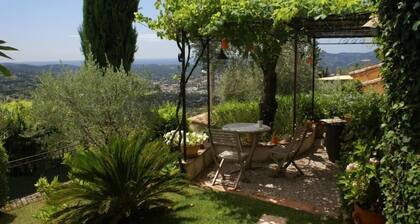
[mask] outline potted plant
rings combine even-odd
[[[348,206],[353,206],[352,217],[353,222],[359,224],[385,224],[385,218],[381,215],[382,207],[382,201],[380,192],[378,175],[379,161],[376,157],[372,157],[364,160],[353,161],[347,165],[344,173],[339,178],[339,184],[343,194],[344,194],[344,199]]]
[[[197,156],[198,154],[198,150],[204,143],[208,138],[207,134],[203,133],[193,132],[187,132],[186,135],[186,152],[187,158],[193,158]],[[164,135],[165,143],[169,145],[176,146],[180,145],[179,144],[179,134],[184,132],[182,130],[181,132],[174,130],[172,130]],[[183,149],[183,140],[181,140],[181,149]]]

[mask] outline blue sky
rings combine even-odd
[[[80,50],[80,40],[78,34],[78,30],[82,22],[82,10],[83,0],[0,0],[0,28],[1,30],[0,39],[7,41],[9,45],[18,48],[19,52],[8,52],[9,56],[13,57],[15,62],[51,61],[68,60],[79,60],[84,59]],[[177,53],[177,48],[175,42],[158,39],[153,31],[142,25],[135,24],[139,35],[137,44],[139,49],[136,55],[136,59],[176,58]],[[338,46],[322,46],[321,48],[326,51],[331,53],[346,52],[365,52],[373,50],[373,46],[359,45],[342,45]],[[155,17],[157,13],[153,4],[155,0],[142,0],[140,4],[141,10],[146,16]],[[8,60],[0,59],[1,62],[14,62]],[[335,42],[338,40],[329,40]]]

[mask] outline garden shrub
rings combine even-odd
[[[7,178],[6,174],[7,170],[8,157],[6,151],[0,141],[0,207],[4,205],[4,203],[7,198],[7,193],[8,189]]]
[[[258,119],[258,101],[254,100],[255,101],[243,102],[233,101],[225,102],[215,107],[212,113],[212,120],[216,127],[220,127],[227,123],[244,122],[256,123]],[[291,134],[293,129],[292,121],[293,113],[293,96],[289,95],[277,96],[278,107],[273,126],[273,132],[277,134]],[[309,96],[305,94],[299,94],[297,104],[298,109],[297,114],[297,122],[309,117],[311,101]]]
[[[344,128],[342,135],[342,141],[339,164],[344,172],[340,173],[338,179],[338,185],[342,195],[345,208],[350,212],[353,203],[358,203],[362,206],[380,212],[383,206],[379,186],[380,178],[378,177],[379,171],[379,162],[383,155],[375,147],[380,140],[382,135],[381,128],[382,119],[381,106],[384,100],[382,96],[375,93],[362,93],[355,91],[352,86],[351,89],[344,89],[340,92],[336,92],[322,99],[321,102],[329,99],[333,99],[334,104],[329,103],[329,107],[322,112],[330,117],[337,116],[348,116],[352,119]]]
[[[384,211],[388,223],[405,223],[409,224],[419,223],[420,211],[420,130],[420,37],[420,1],[406,0],[397,1],[389,0],[376,1],[379,5],[379,38],[380,46],[379,51],[383,59],[382,74],[385,85],[386,101],[384,108],[384,135],[379,146],[384,155],[381,164],[381,186],[383,191],[385,204]]]
[[[226,102],[219,105],[214,108],[212,112],[212,121],[216,127],[220,127],[227,123],[244,122],[256,123],[258,119],[258,104],[256,101],[250,102],[245,102],[229,101],[231,102]]]
[[[354,101],[350,104],[350,108],[347,114],[351,115],[351,122],[345,126],[342,137],[343,141],[341,149],[341,154],[343,158],[340,160],[346,164],[349,163],[347,156],[354,156],[354,150],[356,145],[361,144],[363,145],[372,152],[367,156],[372,156],[372,153],[380,153],[375,149],[382,136],[382,132],[381,128],[382,120],[381,106],[383,105],[384,100],[383,96],[373,93],[368,93],[366,94],[360,94],[354,97]]]
[[[17,101],[6,102],[0,105],[0,131],[3,135],[1,137],[10,160],[14,160],[20,158],[33,155],[42,151],[42,138],[45,133],[38,126],[34,121],[31,112],[32,106],[32,102],[27,100],[19,100]]]
[[[172,130],[173,130],[177,129],[178,123],[176,115],[176,105],[168,102],[166,102],[157,109],[158,120],[154,123],[157,125],[153,128],[152,133],[157,137],[163,137],[164,134]]]
[[[344,207],[349,211],[351,211],[353,204],[356,203],[366,209],[380,213],[383,208],[383,200],[379,186],[380,181],[379,172],[379,161],[378,156],[372,148],[365,145],[359,141],[354,142],[354,149],[347,159],[348,164],[345,167],[345,171],[338,176],[338,185],[343,197]]]
[[[65,159],[65,164],[71,168],[69,173],[70,181],[59,186],[55,183],[49,183],[44,179],[39,181],[38,189],[46,194],[49,207],[45,208],[38,216],[43,219],[47,218],[49,222],[60,223],[132,223],[136,222],[153,209],[163,206],[168,206],[169,201],[166,197],[168,193],[180,193],[184,183],[177,167],[177,154],[170,152],[167,145],[160,141],[149,142],[150,136],[132,137],[128,140],[113,139],[106,145],[99,148],[91,148],[78,151],[73,155]]]
[[[85,146],[92,145],[98,146],[107,144],[114,136],[125,138],[135,133],[150,130],[156,121],[155,106],[157,99],[157,93],[151,83],[134,75],[110,68],[100,69],[93,63],[88,61],[77,73],[69,71],[57,77],[47,74],[40,79],[40,84],[33,94],[33,115],[39,124],[48,129],[54,130],[47,138],[48,147],[66,146],[80,144]]]

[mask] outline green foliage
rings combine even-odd
[[[58,177],[54,177],[52,181],[48,183],[48,178],[44,177],[39,178],[39,179],[35,185],[36,189],[37,192],[47,196],[46,199],[46,203],[50,206],[46,206],[40,209],[39,210],[34,216],[37,219],[43,222],[44,223],[49,223],[51,216],[55,213],[60,211],[60,205],[55,205],[54,201],[51,201],[48,195],[51,195],[55,190],[59,189],[61,183],[59,182]]]
[[[7,198],[7,194],[8,188],[6,172],[7,172],[8,155],[7,155],[6,151],[0,141],[0,207],[2,206]]]
[[[59,206],[59,211],[51,215],[51,222],[56,223],[129,223],[142,217],[152,209],[166,205],[170,202],[165,196],[166,193],[179,193],[183,185],[183,181],[176,166],[177,156],[169,152],[168,146],[161,142],[149,142],[149,136],[142,136],[124,140],[114,140],[107,145],[100,148],[93,148],[79,151],[65,162],[72,169],[69,173],[70,181],[55,188],[47,194],[50,203],[55,206]]]
[[[3,44],[7,43],[6,42],[2,40],[0,40],[0,57],[11,59],[10,57],[3,52],[1,51],[16,51],[18,50],[14,48],[9,46],[4,46]],[[11,74],[9,70],[7,68],[0,64],[0,73],[4,75],[5,76],[11,76]]]
[[[134,13],[138,10],[139,0],[133,0],[129,1],[123,0],[84,0],[83,13],[83,23],[79,32],[81,38],[82,50],[87,60],[92,53],[95,62],[103,68],[108,66],[108,63],[117,69],[122,65],[125,71],[129,71],[134,60],[134,53],[136,52],[137,32],[133,26],[134,18]]]
[[[325,0],[321,1],[319,0],[276,0],[274,4],[275,11],[273,16],[278,23],[291,21],[295,17],[313,18],[317,20],[319,19],[323,19],[329,15],[340,15],[353,13],[368,12],[372,12],[376,10],[375,5],[370,2],[372,1],[358,0]]]
[[[157,108],[158,120],[156,123],[156,125],[153,129],[152,133],[158,137],[163,137],[164,134],[172,130],[178,129],[177,128],[176,107],[177,106],[173,104],[168,102]]]
[[[420,149],[420,79],[419,75],[420,57],[420,34],[419,30],[420,18],[420,5],[419,1],[404,0],[400,1],[388,0],[377,1],[378,3],[380,26],[379,36],[380,47],[379,51],[383,59],[382,74],[386,90],[386,102],[384,108],[384,135],[381,143],[378,147],[382,150],[384,155],[381,168],[381,185],[385,199],[385,206],[384,210],[388,223],[417,223],[420,216],[420,190],[419,186],[420,180],[420,159],[419,155]]]
[[[233,101],[229,102],[225,102],[221,104],[214,108],[212,112],[212,121],[217,126],[215,127],[220,127],[224,125],[229,123],[242,122],[249,122],[256,123],[258,116],[258,106],[257,102],[250,102],[242,103],[240,102]]]
[[[34,121],[31,113],[32,107],[32,102],[27,100],[20,100],[18,101],[13,101],[4,103],[0,105],[0,131],[2,135],[1,138],[9,155],[9,159],[11,160],[35,154],[42,150],[42,138],[44,133]]]
[[[241,102],[244,101],[249,101],[257,99],[261,95],[262,79],[262,75],[259,69],[252,64],[246,61],[240,61],[236,60],[225,69],[221,75],[221,80],[219,85],[218,83],[218,94],[222,101],[226,101],[237,100]]]
[[[46,140],[49,148],[72,146],[76,144],[87,146],[92,145],[99,146],[107,144],[111,138],[116,136],[125,138],[135,133],[146,131],[153,127],[156,116],[154,109],[154,102],[157,98],[157,92],[149,82],[134,75],[128,75],[124,71],[115,70],[110,67],[102,69],[88,61],[77,73],[69,72],[57,77],[50,75],[43,76],[40,80],[40,84],[33,94],[33,115],[37,122],[48,130],[52,130]]]
[[[351,121],[344,129],[342,138],[343,140],[341,151],[343,166],[351,162],[361,160],[365,160],[367,156],[363,157],[357,156],[356,149],[360,143],[364,146],[365,152],[369,158],[376,154],[378,159],[381,159],[381,154],[376,148],[383,134],[381,129],[382,119],[381,106],[384,102],[384,97],[373,93],[368,94],[359,94],[354,96],[354,101],[350,106],[348,113],[351,117]]]
[[[54,177],[50,184],[47,178],[45,177],[41,177],[37,182],[35,185],[37,192],[41,193],[42,194],[46,194],[46,195],[50,194],[57,189],[60,185],[59,180],[58,182],[58,177]]]
[[[344,201],[349,208],[355,203],[380,213],[382,206],[382,201],[380,200],[379,177],[379,163],[377,159],[369,156],[368,149],[358,141],[354,153],[358,159],[352,158],[355,160],[348,164],[344,173],[341,174],[338,179],[338,184],[343,194]]]
[[[293,93],[294,79],[294,47],[292,41],[289,41],[283,45],[276,69],[278,81],[278,88],[277,93],[283,95],[288,95]],[[297,65],[298,67],[298,71],[297,82],[298,92],[302,93],[306,93],[312,91],[312,65],[307,63],[307,59],[312,57],[312,48],[311,43],[308,42],[306,38],[302,36],[299,39],[298,48],[299,52]]]

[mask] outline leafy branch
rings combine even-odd
[[[3,44],[7,43],[3,40],[0,40],[0,57],[1,57],[13,60],[13,59],[4,53],[2,52],[5,51],[17,51],[17,49],[9,46],[6,46]],[[11,76],[11,72],[4,66],[0,64],[0,73],[1,73],[5,76]]]

